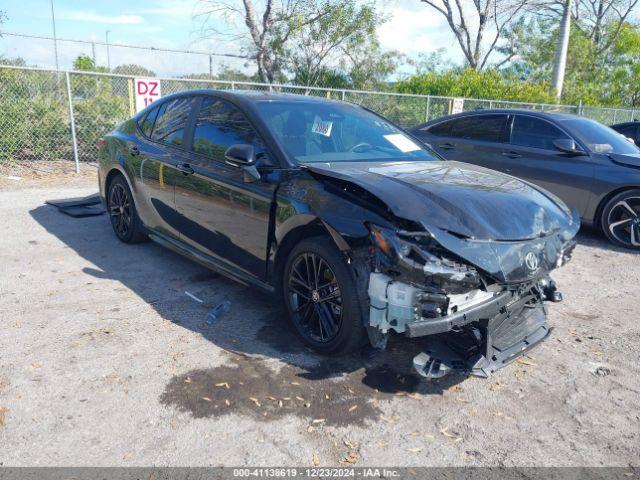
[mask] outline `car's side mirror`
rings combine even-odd
[[[253,165],[255,161],[255,155],[254,146],[247,144],[236,144],[231,146],[226,150],[225,155],[226,163],[233,166],[238,167],[250,165]]]
[[[261,176],[256,167],[255,162],[255,151],[253,145],[243,144],[238,144],[230,146],[225,153],[226,164],[243,169],[243,180],[248,183],[254,182],[260,180]]]
[[[557,139],[553,141],[553,145],[559,150],[565,153],[576,154],[583,154],[584,152],[578,147],[573,139],[564,138],[562,139]]]

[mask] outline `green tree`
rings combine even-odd
[[[323,86],[322,79],[326,80],[328,74],[338,66],[341,60],[349,59],[345,54],[363,45],[375,42],[376,27],[382,20],[372,5],[362,4],[356,0],[341,0],[337,2],[326,2],[318,6],[317,20],[308,23],[303,16],[289,17],[283,32],[276,34],[274,41],[279,46],[278,53],[283,59],[283,64],[287,70],[295,73],[296,77],[305,79],[304,85],[315,86]]]
[[[395,90],[402,93],[427,94],[441,96],[446,96],[528,102],[553,102],[553,98],[548,89],[548,84],[544,82],[528,82],[495,69],[480,71],[468,67],[463,69],[451,69],[440,73],[432,71],[417,75],[399,82],[395,86]]]
[[[430,12],[444,17],[460,48],[466,60],[466,65],[475,70],[481,70],[491,66],[489,59],[500,44],[503,36],[511,24],[522,15],[531,0],[419,0],[429,6]],[[501,59],[495,67],[500,67],[507,59]]]
[[[371,42],[375,35],[375,29],[380,20],[372,4],[355,0],[301,0],[282,2],[271,0],[200,0],[198,17],[202,19],[202,37],[207,38],[224,38],[238,44],[238,53],[226,55],[251,61],[256,65],[258,76],[262,82],[279,83],[286,81],[288,75],[305,79],[317,86],[322,79],[326,80],[332,71],[349,76],[340,64],[345,45]]]
[[[429,72],[441,72],[454,67],[453,63],[445,57],[446,49],[441,48],[435,51],[424,53],[419,53],[416,57],[407,59],[407,63],[414,68],[416,74],[421,74]]]
[[[129,75],[143,77],[155,77],[156,73],[142,66],[135,64],[123,64],[115,67],[112,71],[115,74],[125,75]]]
[[[74,61],[72,66],[73,70],[80,71],[95,71],[96,66],[94,60],[90,56],[86,55],[79,55]]]
[[[233,81],[259,82],[260,80],[259,76],[256,74],[249,75],[239,70],[235,69],[223,64],[218,69],[218,73],[214,75],[214,78],[218,80]]]
[[[601,49],[592,36],[584,27],[572,28],[569,43],[569,48],[562,102],[574,104],[581,102],[589,105],[628,106],[635,107],[639,105],[638,90],[640,67],[640,26],[626,21],[621,25],[615,21],[601,27],[602,33],[598,38],[614,39],[606,49]],[[533,82],[546,81],[551,76],[558,33],[558,23],[545,19],[533,19],[516,23],[508,34],[509,46],[502,51],[517,58],[505,71],[526,81]]]

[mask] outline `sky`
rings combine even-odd
[[[202,40],[202,17],[194,17],[200,7],[197,0],[114,0],[110,1],[54,0],[56,33],[59,39],[77,39],[104,42],[108,31],[110,47],[109,56],[111,67],[127,63],[141,64],[161,75],[170,76],[192,72],[209,73],[209,58],[205,55],[191,55],[144,51],[119,47],[117,45],[139,45],[159,48],[184,49],[222,53],[237,53],[240,47],[237,41],[225,40]],[[389,18],[379,29],[378,33],[382,48],[399,51],[411,57],[443,48],[454,62],[461,62],[462,57],[454,38],[442,16],[416,0],[381,0],[380,9]],[[51,0],[3,0],[0,10],[5,11],[8,18],[1,31],[35,35],[52,36]],[[19,38],[6,35],[0,38],[0,55],[8,57],[22,57],[29,63],[45,67],[55,67],[54,43],[48,40]],[[58,41],[58,56],[60,68],[70,68],[74,58],[80,54],[93,55],[92,45],[80,45]],[[214,72],[223,65],[250,71],[254,68],[240,60],[218,58],[213,61]],[[107,65],[106,46],[95,45],[95,55],[98,65]]]

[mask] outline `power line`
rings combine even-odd
[[[249,57],[237,54],[223,53],[217,53],[193,50],[185,50],[162,48],[150,46],[116,44],[99,41],[62,38],[58,37],[54,40],[58,42],[70,42],[91,45],[100,45],[112,47],[126,48],[144,50],[150,50],[160,52],[175,53],[196,54],[201,55],[242,59],[247,60],[251,58]],[[46,40],[54,41],[53,37],[41,35],[28,34],[2,31],[0,32],[0,36],[9,36],[27,38]]]

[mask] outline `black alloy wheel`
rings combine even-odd
[[[137,214],[130,189],[125,180],[122,176],[118,176],[110,183],[107,198],[107,207],[110,218],[111,224],[116,235],[120,240],[126,243],[135,243],[143,241],[148,238],[141,227]]]
[[[615,196],[608,202],[603,211],[602,226],[604,233],[612,242],[629,248],[640,249],[640,190],[631,190]]]
[[[366,339],[360,298],[353,273],[347,263],[343,254],[336,248],[331,239],[322,237],[314,237],[302,241],[293,248],[288,258],[283,272],[282,285],[285,304],[291,321],[297,332],[304,342],[320,353],[338,355],[352,352],[361,347]]]
[[[334,273],[325,260],[317,254],[306,252],[296,257],[292,263],[287,282],[289,305],[293,314],[293,319],[305,337],[320,343],[327,343],[334,339],[338,333],[342,322],[342,299],[339,286]]]
[[[132,221],[131,200],[128,194],[124,188],[120,183],[114,183],[111,189],[109,199],[109,211],[113,228],[117,236],[121,239],[127,238],[128,235],[132,227]]]

